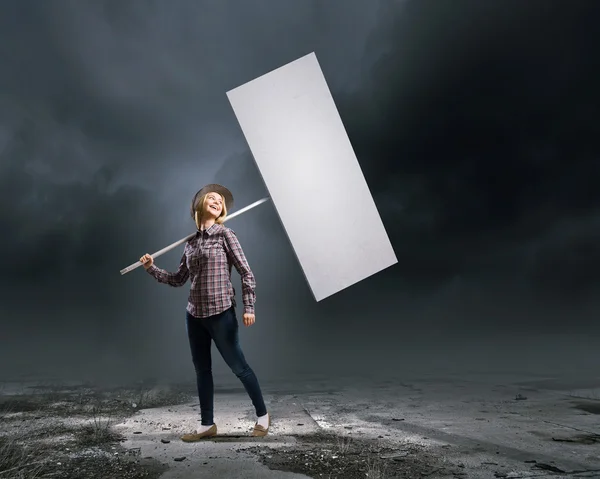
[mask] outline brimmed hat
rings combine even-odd
[[[213,192],[217,193],[223,197],[227,211],[230,212],[233,207],[233,195],[228,189],[221,185],[215,184],[210,184],[205,186],[200,190],[196,194],[193,199],[191,205],[191,215],[193,219],[195,216],[195,212],[198,200],[203,196],[208,193]]]

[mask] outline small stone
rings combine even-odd
[[[178,457],[174,458],[174,461],[181,462],[185,460],[187,458],[184,456],[180,457]]]
[[[161,443],[165,444],[169,444],[170,442],[170,440],[162,439],[161,438]]]

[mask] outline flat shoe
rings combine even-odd
[[[263,437],[267,435],[271,420],[271,416],[269,415],[268,423],[268,427],[266,428],[265,428],[257,423],[255,424],[254,429],[252,435],[254,437]]]
[[[201,433],[197,433],[197,432],[185,434],[180,439],[185,442],[194,442],[199,441],[205,438],[212,437],[217,435],[217,427],[214,423],[209,429]]]

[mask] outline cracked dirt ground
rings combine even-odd
[[[0,422],[0,478],[200,478],[204,477],[249,478],[307,477],[318,478],[463,478],[600,477],[600,379],[581,381],[572,378],[487,375],[471,376],[372,378],[368,380],[356,378],[337,379],[312,377],[289,384],[278,382],[263,386],[273,420],[269,437],[259,439],[248,436],[253,424],[253,412],[243,389],[236,387],[216,389],[216,420],[219,427],[219,437],[192,444],[181,443],[178,436],[199,424],[198,406],[192,385],[139,384],[134,387],[95,388],[85,384],[3,383]]]

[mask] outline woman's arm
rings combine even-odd
[[[225,245],[225,250],[229,259],[241,276],[242,288],[242,295],[244,307],[244,313],[254,314],[254,306],[256,297],[255,292],[256,285],[255,278],[250,268],[240,244],[234,232],[227,227],[224,231]]]
[[[187,267],[186,256],[185,251],[179,265],[178,269],[176,273],[171,273],[159,268],[152,264],[146,271],[156,279],[160,283],[168,284],[173,287],[181,287],[186,283],[189,277],[189,271]]]

